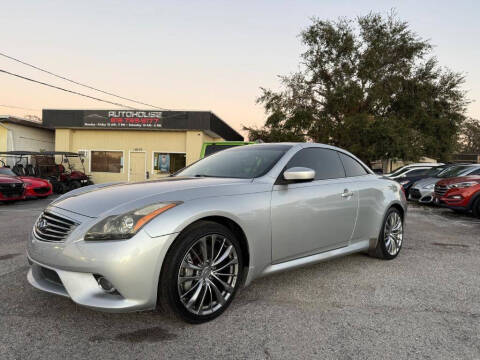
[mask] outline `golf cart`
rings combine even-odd
[[[49,179],[52,183],[55,192],[62,194],[68,191],[84,186],[93,184],[88,175],[85,174],[84,159],[80,154],[72,152],[56,151],[46,151],[31,155],[35,163],[35,169],[40,177]]]

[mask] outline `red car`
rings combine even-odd
[[[27,176],[17,176],[10,168],[6,167],[0,167],[0,176],[3,175],[11,177],[15,177],[25,183],[25,198],[45,198],[52,194],[52,187],[51,183],[47,180],[39,178]]]
[[[16,177],[8,176],[0,174],[0,202],[3,202],[21,200],[25,199],[25,184],[21,180]]]
[[[464,177],[446,178],[436,183],[435,188],[435,202],[440,205],[445,206],[459,212],[463,212],[472,211],[476,217],[480,217],[480,176],[462,176]]]

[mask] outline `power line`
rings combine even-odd
[[[99,89],[89,85],[84,84],[68,78],[51,72],[16,58],[10,56],[0,52],[0,56],[2,56],[9,59],[30,67],[43,72],[61,79],[75,84],[83,87],[115,97],[132,102],[140,104],[154,108],[167,111],[168,109],[163,108],[153,105],[125,97]]]
[[[63,88],[43,82],[26,77],[18,74],[12,73],[2,69],[0,69],[0,72],[3,73],[19,78],[32,82],[37,83],[42,85],[60,90],[88,98],[102,102],[122,107],[126,107],[130,109],[136,110],[136,108],[126,105],[119,103],[101,99],[99,98],[88,95],[71,90]]]

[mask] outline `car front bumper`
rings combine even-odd
[[[159,277],[163,260],[170,245],[178,234],[171,234],[153,238],[142,230],[129,240],[88,242],[75,238],[75,230],[71,235],[74,239],[69,238],[64,242],[53,242],[41,241],[32,234],[28,242],[27,255],[31,265],[27,277],[30,284],[38,289],[71,298],[77,304],[98,310],[113,312],[121,312],[153,309],[156,305]],[[98,284],[96,279],[100,276],[106,278],[114,287],[116,291],[112,293],[104,291]]]
[[[411,187],[409,191],[409,200],[416,201],[422,203],[432,203],[434,198],[434,190],[432,189],[428,189],[413,187]]]

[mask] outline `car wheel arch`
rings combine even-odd
[[[226,227],[236,236],[241,248],[243,260],[243,269],[244,267],[242,283],[246,283],[245,282],[248,276],[248,272],[251,261],[250,256],[250,247],[248,242],[247,237],[242,227],[234,220],[229,217],[222,215],[207,215],[202,217],[196,218],[183,227],[178,233],[174,241],[169,245],[166,256],[168,256],[169,251],[173,248],[174,244],[181,234],[189,230],[191,227],[196,225],[201,222],[214,222],[218,224],[222,225]],[[159,276],[160,277],[163,270],[163,265],[162,265]]]
[[[378,242],[378,240],[382,231],[383,222],[388,212],[393,208],[399,211],[403,224],[404,227],[405,225],[405,216],[406,210],[403,205],[399,202],[394,201],[387,206],[386,205],[385,210],[381,220],[377,235],[375,238],[372,237],[369,242],[369,246],[368,253],[371,255],[375,253]]]

